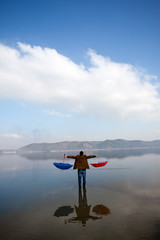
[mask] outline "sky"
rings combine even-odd
[[[93,0],[69,1],[61,0],[0,0],[0,135],[0,149],[17,149],[30,143],[68,141],[102,141],[107,139],[150,140],[160,139],[160,30],[159,26],[160,18],[160,0],[154,0]]]

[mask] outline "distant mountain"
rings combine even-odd
[[[45,152],[64,151],[78,151],[82,150],[86,151],[95,150],[105,150],[124,149],[147,148],[160,148],[160,140],[151,141],[131,140],[116,139],[116,140],[95,141],[68,141],[52,143],[36,143],[30,144],[21,148],[17,150],[18,155],[19,154],[27,152]]]

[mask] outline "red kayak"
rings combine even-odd
[[[92,163],[90,164],[94,167],[103,167],[104,166],[109,162],[107,161],[105,162]]]

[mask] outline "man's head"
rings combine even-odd
[[[80,155],[82,156],[83,155],[83,151],[80,151]]]

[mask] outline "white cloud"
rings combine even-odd
[[[130,118],[150,120],[159,120],[160,112],[160,97],[157,89],[159,87],[151,82],[157,77],[148,75],[131,65],[126,63],[118,63],[111,61],[111,59],[96,54],[93,50],[89,50],[88,54],[90,58],[91,66],[87,71],[82,65],[76,64],[68,58],[60,54],[56,50],[37,46],[31,46],[26,44],[18,43],[18,49],[5,46],[0,43],[0,99],[17,99],[21,101],[28,101],[42,104],[64,111],[71,111],[80,114],[85,114],[99,116],[103,116],[109,118]],[[53,111],[49,113],[56,115],[59,113]]]
[[[44,110],[44,113],[58,117],[63,117],[70,118],[73,116],[70,114],[66,114],[59,112],[58,112],[54,110],[49,111],[51,110]]]
[[[24,108],[27,106],[22,102],[18,103]]]
[[[25,137],[17,134],[0,134],[0,137],[9,138],[13,138],[18,139],[23,138]]]

